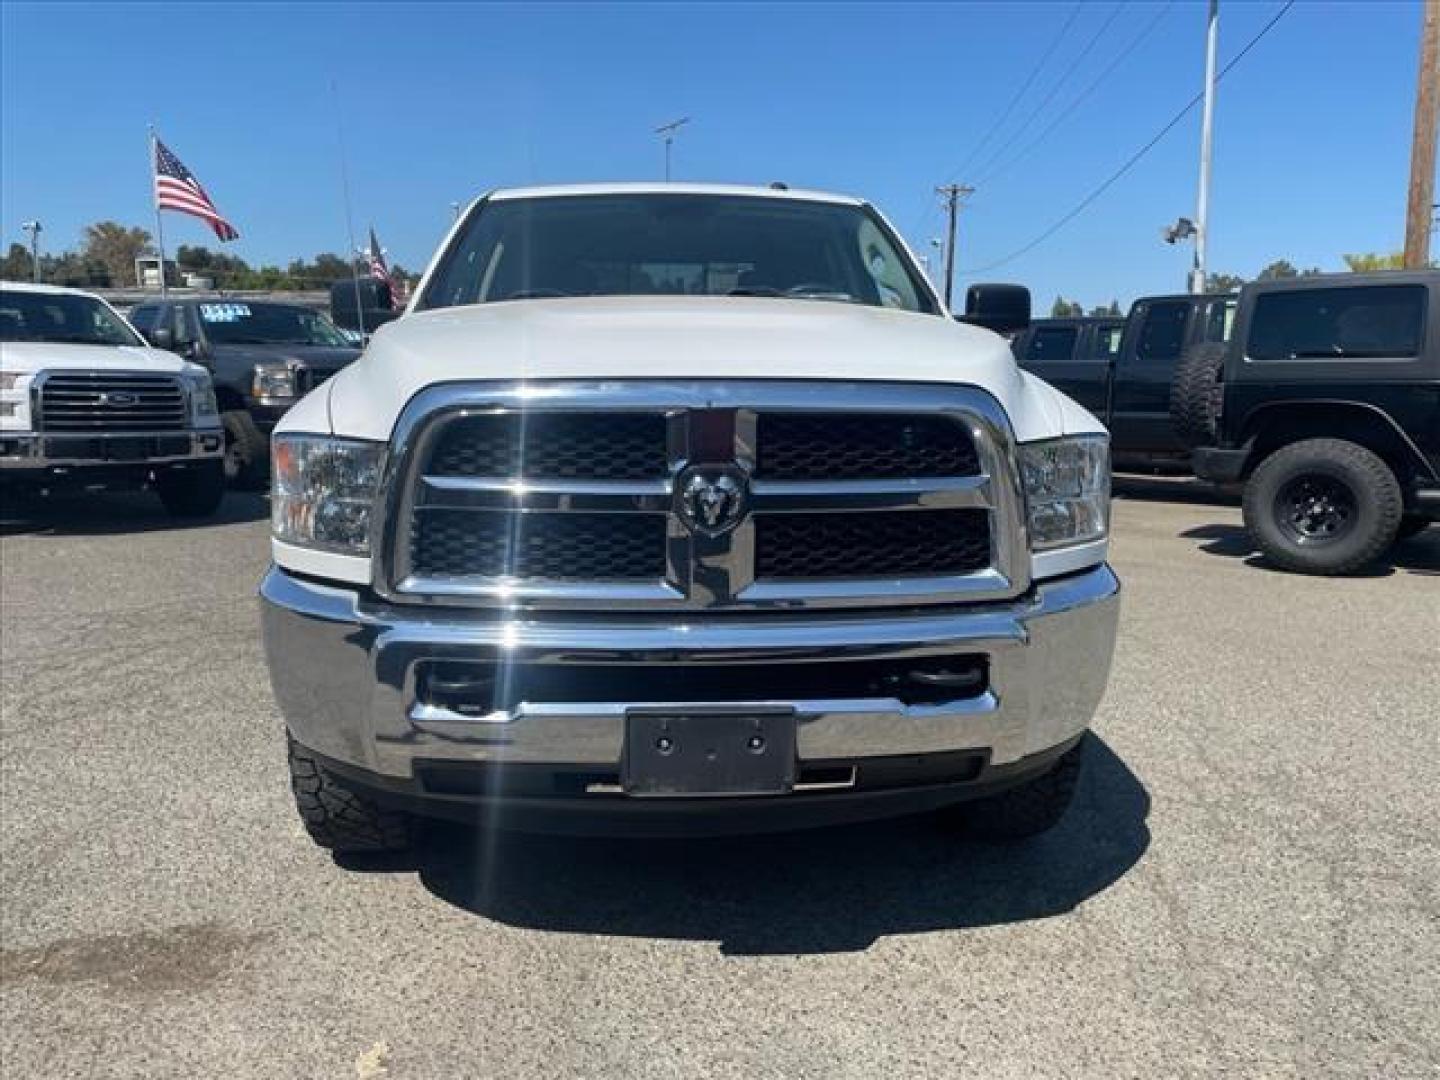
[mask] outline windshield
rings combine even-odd
[[[536,298],[620,295],[742,296],[843,302],[936,314],[935,301],[878,217],[864,207],[788,198],[647,193],[503,200],[483,204],[445,254],[420,304],[421,309]]]
[[[93,297],[74,294],[0,290],[0,340],[108,346],[139,346],[144,344],[123,320],[109,307]]]
[[[346,347],[350,343],[323,314],[291,305],[247,302],[216,302],[198,304],[198,311],[209,339],[215,344],[278,344]]]

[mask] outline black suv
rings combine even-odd
[[[1134,303],[1127,319],[1083,318],[1037,320],[1011,344],[1019,366],[1057,387],[1104,421],[1111,432],[1113,458],[1117,468],[1185,467],[1189,449],[1176,433],[1170,415],[1171,383],[1183,355],[1212,343],[1223,342],[1228,335],[1235,303],[1234,294],[1145,296]]]
[[[1171,403],[1177,428],[1193,445],[1194,470],[1203,478],[1222,483],[1244,482],[1244,521],[1253,541],[1276,565],[1305,573],[1336,574],[1354,571],[1381,555],[1398,538],[1415,534],[1440,517],[1440,272],[1393,271],[1384,273],[1328,275],[1254,283],[1242,289],[1229,345],[1192,352],[1178,370]]]
[[[142,302],[129,313],[130,321],[156,347],[171,350],[206,366],[211,372],[226,438],[225,469],[227,481],[236,487],[263,487],[268,475],[268,437],[279,418],[307,392],[358,357],[360,353],[324,314],[298,304],[224,297],[172,298]]]

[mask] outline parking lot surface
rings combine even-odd
[[[5,519],[0,547],[0,783],[0,1058],[5,1076],[350,1077],[1423,1076],[1440,1073],[1440,809],[1436,691],[1440,684],[1440,529],[1429,530],[1368,576],[1326,581],[1268,570],[1245,542],[1236,508],[1182,481],[1119,484],[1114,562],[1127,588],[1116,663],[1077,803],[1059,830],[1025,849],[999,850],[952,840],[923,819],[746,840],[653,843],[522,838],[444,829],[408,862],[338,864],[306,840],[289,800],[280,724],[262,663],[254,589],[267,561],[264,501],[232,494],[217,521],[176,530],[146,498],[98,499]]]

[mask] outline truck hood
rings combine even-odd
[[[198,368],[172,353],[149,347],[142,347],[20,341],[0,341],[0,366],[7,372],[33,373],[42,370],[96,370],[141,371],[168,374],[177,374]]]
[[[768,378],[965,384],[985,389],[1002,404],[1022,440],[1054,436],[1064,431],[1068,399],[1018,370],[1006,342],[995,334],[942,317],[825,301],[722,297],[607,297],[528,300],[443,309],[407,315],[377,331],[363,357],[329,383],[329,423],[336,434],[387,440],[403,405],[419,391],[434,384],[469,380]],[[313,408],[298,410],[283,428],[314,430],[320,414]],[[1083,431],[1104,429],[1079,409]]]
[[[361,354],[358,348],[325,346],[244,344],[240,345],[216,345],[211,348],[217,360],[242,364],[273,363],[284,364],[288,366],[330,371],[336,370],[354,361]]]

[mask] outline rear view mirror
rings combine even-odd
[[[172,350],[175,346],[173,329],[161,327],[150,330],[146,336],[150,344],[157,349]]]
[[[1031,320],[1031,301],[1029,290],[1024,286],[1009,284],[976,284],[967,289],[964,314],[957,317],[960,321],[985,328],[1004,335],[1017,333],[1027,328]]]

